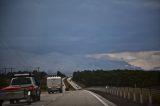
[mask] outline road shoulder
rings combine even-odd
[[[103,97],[98,94],[91,91],[85,90],[83,90],[89,93],[97,99],[105,106],[117,106],[117,105],[109,101]]]

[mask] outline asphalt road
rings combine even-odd
[[[114,106],[114,105],[109,103],[108,101],[104,100],[101,98],[98,97],[100,96],[94,96],[96,95],[88,91],[84,90],[77,90],[75,91],[69,91],[62,93],[48,94],[47,92],[43,92],[41,95],[41,101],[35,102],[34,102],[29,106]],[[22,103],[18,104],[9,104],[9,102],[5,102],[2,106],[27,106],[27,104],[23,101]]]

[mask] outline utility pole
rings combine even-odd
[[[5,76],[6,74],[7,68],[4,68],[5,71],[4,72]]]
[[[15,68],[11,67],[10,70],[11,68],[11,74]]]
[[[39,68],[40,70],[39,66],[37,71],[39,72]]]

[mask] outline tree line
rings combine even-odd
[[[133,70],[121,70],[117,69],[119,70],[112,70],[108,71],[102,70],[91,70],[77,71],[73,73],[73,77],[72,79],[77,82],[83,84],[87,87],[94,86],[107,86],[124,87],[156,87],[160,87],[160,71],[151,71]]]

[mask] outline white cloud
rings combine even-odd
[[[160,67],[160,51],[143,51],[141,52],[129,52],[113,53],[107,53],[99,54],[87,55],[86,57],[97,59],[99,60],[100,59],[112,60],[117,61],[122,61],[126,62],[131,65],[136,67],[140,67],[145,70],[149,70],[153,69],[157,67]]]

